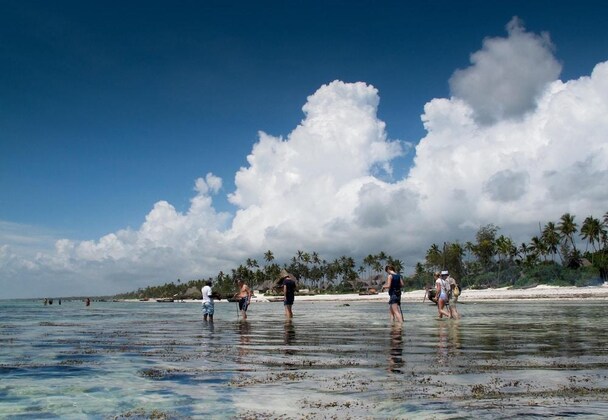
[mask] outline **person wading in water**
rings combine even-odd
[[[401,310],[401,290],[403,286],[403,280],[401,275],[396,272],[393,265],[386,265],[385,270],[388,274],[386,283],[382,289],[388,289],[389,299],[389,316],[392,321],[403,322],[403,318]]]

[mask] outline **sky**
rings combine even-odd
[[[328,260],[345,254],[358,258],[384,251],[413,267],[434,243],[472,240],[479,227],[491,223],[519,243],[538,233],[539,226],[570,211],[579,223],[587,216],[601,217],[608,209],[608,18],[608,4],[602,1],[357,1],[87,1],[0,1],[0,298],[114,294],[172,281],[204,278],[228,271],[252,257],[262,262],[264,252],[271,249],[280,264],[300,250],[315,251]]]

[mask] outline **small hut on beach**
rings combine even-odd
[[[186,299],[201,299],[202,297],[202,291],[196,287],[194,286],[193,286],[189,288],[183,293],[175,296],[176,298],[181,300]]]

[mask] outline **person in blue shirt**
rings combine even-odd
[[[397,273],[393,265],[388,265],[384,268],[388,275],[386,284],[384,285],[383,290],[388,289],[389,299],[389,316],[392,321],[403,322],[403,318],[401,310],[401,291],[404,285],[402,276]]]

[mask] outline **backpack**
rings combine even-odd
[[[447,279],[440,279],[441,288],[442,292],[444,292],[449,298],[451,289],[449,282],[448,283]]]

